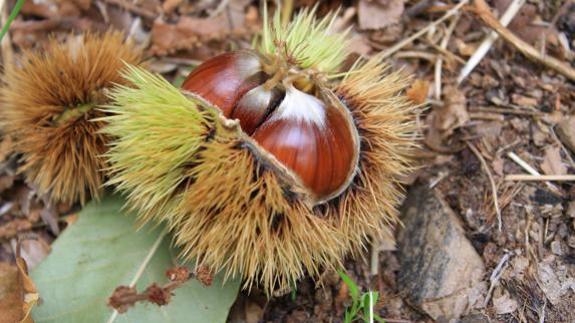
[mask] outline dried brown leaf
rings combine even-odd
[[[19,322],[24,316],[24,311],[23,307],[24,301],[24,295],[23,288],[20,282],[19,272],[17,267],[8,263],[2,262],[0,265],[0,322]]]
[[[450,135],[453,131],[455,129],[462,126],[470,120],[470,118],[467,109],[467,101],[465,95],[460,90],[453,86],[447,86],[444,91],[444,106],[435,110],[434,109],[435,116],[433,125],[446,136]]]
[[[14,322],[33,323],[30,313],[31,309],[38,301],[39,297],[36,288],[34,284],[28,275],[26,264],[22,258],[17,257],[16,262],[16,266],[6,263],[0,263],[0,322]]]
[[[406,90],[406,96],[416,104],[422,104],[426,102],[429,91],[429,82],[421,79],[417,79],[411,86],[410,88]]]
[[[558,147],[547,147],[545,151],[544,159],[541,165],[541,168],[545,174],[550,175],[563,175],[567,173],[567,169],[566,165],[562,163],[560,152],[562,150]]]
[[[379,29],[398,23],[404,11],[404,0],[360,0],[358,6],[358,17],[360,29]]]

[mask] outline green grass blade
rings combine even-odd
[[[351,296],[354,303],[360,301],[360,293],[359,289],[357,285],[344,271],[338,269],[338,273],[341,278],[346,285],[348,286],[350,295]]]
[[[8,18],[5,24],[0,32],[0,41],[2,40],[5,35],[8,31],[11,24],[15,18],[16,18],[25,2],[25,0],[17,0],[17,1]]]

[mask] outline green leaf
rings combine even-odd
[[[360,292],[359,288],[355,282],[343,271],[338,269],[338,273],[341,278],[346,285],[348,286],[350,295],[351,296],[354,303],[359,301],[360,299]]]
[[[35,322],[181,322],[225,322],[230,308],[236,297],[239,289],[239,281],[230,281],[223,285],[220,275],[216,276],[211,287],[205,287],[193,278],[174,291],[174,295],[168,305],[160,307],[154,304],[139,303],[123,314],[117,314],[107,306],[107,299],[118,285],[129,285],[134,282],[138,291],[142,291],[153,282],[162,285],[169,281],[165,275],[166,269],[174,266],[174,256],[178,252],[170,247],[169,236],[164,235],[162,227],[135,229],[134,216],[128,216],[120,211],[124,201],[118,197],[107,197],[99,203],[91,203],[80,213],[78,221],[69,227],[53,244],[53,251],[43,263],[32,272],[32,277],[44,302],[32,311]]]

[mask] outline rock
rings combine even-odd
[[[564,145],[570,149],[575,154],[575,115],[571,115],[563,120],[557,125],[556,130],[558,136]]]
[[[441,319],[446,320],[457,319],[466,314],[472,309],[480,307],[486,287],[485,283],[481,281],[485,273],[485,267],[482,260],[465,236],[458,218],[442,198],[435,192],[421,185],[411,189],[401,211],[404,226],[398,237],[400,268],[398,278],[398,285],[409,302],[424,311],[435,320]]]

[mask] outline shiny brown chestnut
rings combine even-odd
[[[333,93],[312,80],[308,76],[285,67],[269,66],[265,60],[254,53],[247,51],[239,51],[220,55],[206,61],[191,72],[182,86],[184,90],[191,92],[209,102],[221,110],[226,118],[239,120],[242,130],[251,137],[281,165],[294,173],[304,187],[308,189],[316,199],[315,203],[321,203],[336,197],[348,186],[356,172],[359,155],[359,143],[358,134],[348,110]]]

